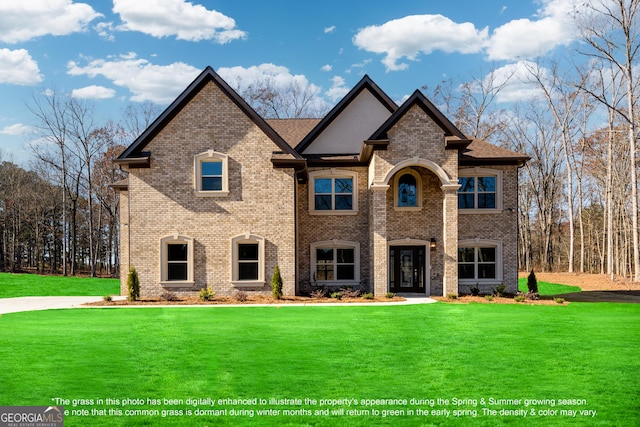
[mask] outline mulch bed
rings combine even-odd
[[[245,305],[260,304],[275,305],[298,304],[337,303],[342,303],[346,304],[355,303],[368,303],[395,302],[404,301],[404,298],[396,296],[392,299],[384,297],[371,299],[355,298],[343,298],[339,300],[334,298],[314,298],[298,296],[285,296],[281,299],[277,300],[269,296],[258,296],[249,296],[246,301],[240,301],[233,297],[216,297],[209,301],[203,301],[196,297],[180,297],[175,300],[169,300],[160,298],[148,299],[144,298],[134,302],[125,300],[103,301],[84,304],[91,306],[125,306],[154,305],[225,305],[236,304]]]

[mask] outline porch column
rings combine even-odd
[[[371,191],[370,224],[370,279],[375,297],[385,295],[388,291],[388,264],[387,241],[387,222],[386,199],[386,192],[389,187],[388,185],[374,185],[370,187]]]
[[[457,260],[458,242],[458,202],[457,191],[460,186],[457,184],[448,184],[441,187],[444,193],[443,210],[443,226],[444,266],[443,289],[443,296],[450,294],[458,294],[458,264]]]

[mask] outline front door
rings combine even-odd
[[[425,293],[426,277],[425,246],[390,246],[389,271],[390,291],[396,293]]]

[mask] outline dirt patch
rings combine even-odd
[[[334,298],[314,298],[298,296],[285,296],[281,299],[277,300],[269,296],[256,295],[247,297],[246,301],[240,301],[233,297],[216,297],[209,301],[203,301],[196,297],[181,297],[175,300],[159,299],[143,299],[133,302],[125,300],[103,301],[84,304],[91,306],[132,306],[147,305],[151,306],[156,305],[228,305],[232,304],[247,305],[261,304],[266,305],[308,304],[333,303],[351,304],[356,303],[365,303],[396,302],[403,301],[406,299],[395,295],[393,298],[376,298],[372,299],[356,298],[343,298],[339,300]]]

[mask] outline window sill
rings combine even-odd
[[[394,210],[397,211],[402,211],[417,212],[422,211],[422,207],[421,206],[415,207],[402,207],[394,206]]]
[[[309,213],[311,215],[326,215],[330,216],[335,215],[344,215],[349,216],[349,215],[353,216],[358,214],[360,212],[357,210],[328,210],[324,211],[320,210],[310,210]]]
[[[234,287],[241,288],[258,287],[262,287],[265,285],[265,281],[263,279],[262,281],[258,280],[259,281],[233,281],[231,282]]]
[[[161,281],[160,284],[162,287],[171,288],[176,288],[191,287],[194,285],[194,281]]]
[[[499,209],[464,209],[458,208],[458,213],[461,214],[501,214],[505,212],[507,210]]]
[[[229,191],[194,191],[194,195],[197,197],[226,197],[229,195]]]

